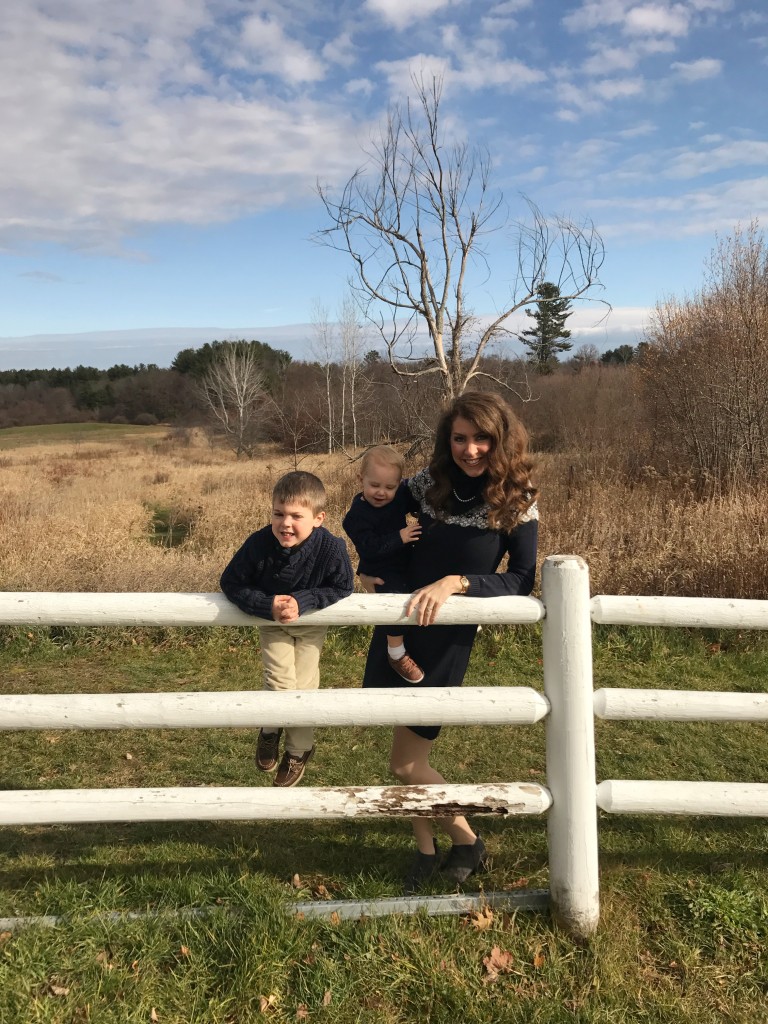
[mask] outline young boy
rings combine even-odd
[[[353,572],[344,541],[323,528],[326,495],[323,484],[314,474],[298,471],[281,476],[273,490],[272,524],[252,534],[235,554],[221,576],[220,586],[227,598],[245,612],[274,622],[259,627],[265,688],[272,690],[313,690],[319,687],[319,661],[326,628],[292,625],[303,613],[329,606],[353,592]],[[315,749],[313,727],[285,728],[285,749],[272,785],[286,787],[298,784]],[[270,773],[278,764],[281,730],[259,730],[255,759],[258,769]]]
[[[352,541],[359,556],[358,573],[382,578],[385,584],[375,586],[378,593],[409,593],[407,570],[411,543],[419,539],[421,528],[418,523],[407,524],[406,513],[417,511],[417,506],[402,478],[404,459],[394,448],[384,445],[369,449],[363,457],[359,477],[363,489],[355,497],[343,521],[343,528]],[[424,673],[406,652],[402,635],[387,635],[389,665],[400,677],[412,684],[419,684],[424,678]]]

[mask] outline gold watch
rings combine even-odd
[[[462,575],[460,578],[460,586],[462,587],[461,594],[463,595],[467,593],[470,586],[470,582],[466,576]]]

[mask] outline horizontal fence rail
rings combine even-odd
[[[684,781],[641,781],[607,780],[597,785],[597,804],[605,812],[630,814],[647,813],[670,815],[698,815],[768,817],[768,784],[755,783],[690,782]]]
[[[675,691],[648,689],[605,688],[594,691],[594,713],[598,718],[606,720],[725,721],[748,721],[757,722],[768,721],[768,694],[736,693],[713,691]]]
[[[590,601],[591,621],[601,624],[677,627],[756,629],[768,629],[768,601],[760,600],[735,599],[637,596],[619,596],[597,595]]]
[[[376,725],[535,724],[547,715],[550,701],[531,687],[424,687],[410,690],[393,688],[279,692],[236,691],[157,693],[0,695],[0,730],[67,729],[289,727],[305,725],[325,726]]]
[[[68,593],[0,593],[0,624],[28,626],[41,625],[72,626],[255,626],[267,624],[272,620],[259,619],[240,611],[220,593]],[[406,625],[417,620],[404,616],[408,595],[365,595],[355,594],[326,608],[307,613],[291,623],[292,627],[329,625]],[[531,597],[474,598],[452,597],[442,606],[436,619],[436,624],[447,625],[478,624],[533,624],[544,619],[544,607],[540,601]]]
[[[190,787],[57,790],[33,790],[4,792],[0,804],[0,825],[199,820],[285,820],[319,818],[342,818],[440,816],[467,814],[507,816],[542,814],[551,806],[551,796],[545,787],[531,783],[501,784],[368,787],[334,787],[293,789],[288,799],[284,790],[264,787]]]

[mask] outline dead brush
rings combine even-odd
[[[211,448],[204,436],[194,435],[188,445],[168,439],[169,453],[130,443],[101,449],[109,457],[72,458],[72,446],[64,441],[5,452],[0,507],[0,572],[5,590],[176,591],[217,591],[220,571],[249,534],[271,520],[271,490],[277,477],[293,468],[292,457],[269,445],[252,460],[236,461],[231,453]],[[613,460],[577,453],[540,455],[540,556],[567,552],[582,556],[589,564],[593,592],[768,598],[768,517],[768,487],[730,496],[699,497],[682,481],[663,480],[656,474],[625,480]],[[340,536],[342,518],[358,486],[356,465],[342,454],[314,453],[301,466],[324,480],[328,496],[326,526]],[[156,509],[172,510],[176,526],[184,519],[187,527],[181,543],[169,547],[152,542]]]

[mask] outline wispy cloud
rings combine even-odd
[[[58,275],[49,272],[34,270],[36,271],[27,271],[19,273],[18,276],[43,283],[61,283],[64,279]]]
[[[440,11],[457,4],[461,0],[365,0],[365,5],[368,10],[377,15],[386,23],[400,32],[416,22],[428,19]]]
[[[722,61],[718,59],[706,58],[701,58],[690,62],[673,62],[671,66],[673,71],[677,73],[684,81],[692,82],[715,77],[721,73],[723,65]]]
[[[257,14],[244,20],[242,31],[242,40],[246,56],[252,60],[256,69],[261,72],[275,75],[286,82],[294,85],[321,80],[325,75],[325,64],[298,41],[290,36],[279,22],[274,18]]]
[[[753,140],[731,140],[726,144],[703,150],[691,150],[681,153],[672,160],[664,172],[665,176],[673,178],[691,178],[736,167],[747,167],[751,166],[764,167],[768,164],[768,142]]]
[[[688,32],[690,23],[691,11],[682,4],[676,4],[670,7],[660,4],[649,4],[631,8],[627,13],[623,25],[624,32],[630,35],[654,35],[685,36]]]

